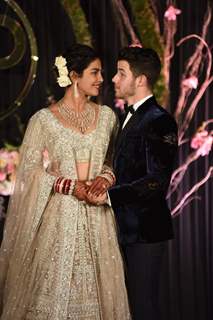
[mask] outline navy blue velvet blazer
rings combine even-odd
[[[127,244],[139,242],[144,242],[149,243],[167,240],[173,238],[173,232],[170,211],[167,204],[166,196],[173,168],[174,160],[177,149],[177,126],[175,121],[171,115],[158,104],[153,96],[140,106],[127,123],[123,130],[120,129],[117,140],[114,157],[114,170],[116,177],[116,185],[109,190],[109,194],[118,224],[120,244]]]

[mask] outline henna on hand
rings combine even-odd
[[[80,181],[76,181],[75,186],[73,192],[73,194],[77,199],[81,201],[85,200],[86,202],[87,191],[88,193],[89,187],[85,182]]]
[[[87,194],[86,202],[93,205],[102,205],[106,203],[107,201],[107,194],[105,193],[99,196],[98,197],[93,195],[94,194]]]
[[[99,176],[97,176],[93,181],[89,189],[88,194],[91,195],[98,197],[102,195],[109,189],[110,185],[109,181],[103,177]]]

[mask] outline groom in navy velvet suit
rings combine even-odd
[[[126,278],[130,304],[133,320],[160,320],[158,301],[158,291],[162,259],[169,239],[173,238],[173,232],[170,212],[166,200],[166,196],[173,168],[173,164],[177,149],[177,128],[176,123],[170,114],[158,104],[151,91],[160,73],[161,65],[159,57],[154,50],[135,47],[129,47],[121,50],[118,59],[117,72],[113,79],[117,98],[124,98],[129,106],[128,111],[122,122],[116,145],[114,159],[114,169],[117,181],[115,186],[109,190],[109,196],[117,219],[119,231],[119,237],[125,260],[127,277]]]

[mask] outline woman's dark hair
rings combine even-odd
[[[92,48],[86,45],[80,44],[75,44],[67,50],[66,51],[63,55],[64,59],[65,57],[67,62],[67,67],[69,72],[74,71],[79,75],[82,75],[83,71],[88,67],[90,63],[99,58],[99,57],[95,50]]]
[[[156,82],[160,74],[161,66],[161,62],[157,52],[150,48],[130,47],[126,47],[122,49],[121,49],[119,53],[118,60],[124,60],[128,62],[131,70],[135,77],[136,77],[143,74],[146,76],[149,86],[152,87]]]

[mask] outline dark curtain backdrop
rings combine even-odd
[[[203,185],[195,195],[201,199],[194,200],[184,208],[179,217],[174,218],[175,238],[170,245],[168,254],[165,260],[164,276],[161,282],[167,286],[167,290],[162,286],[164,293],[163,307],[164,315],[163,319],[182,320],[194,319],[197,320],[208,320],[213,319],[213,215],[212,197],[213,191],[211,178],[204,186]],[[190,34],[196,34],[201,35],[202,26],[204,21],[204,16],[206,9],[207,1],[194,0],[196,1],[176,1],[177,7],[181,9],[182,13],[178,18],[178,29],[175,37],[177,41],[183,37]],[[176,47],[176,51],[171,68],[171,80],[170,84],[171,100],[171,109],[173,109],[179,93],[179,89],[178,84],[187,59],[193,54],[197,40],[191,40],[179,47]],[[188,191],[196,181],[201,180],[207,172],[210,165],[212,166],[212,151],[209,157],[203,157],[193,164],[180,187],[183,193]],[[194,119],[190,127],[188,136],[198,128],[205,119],[213,118],[213,110],[212,106],[213,96],[213,86],[212,83],[199,103]],[[211,21],[207,39],[206,40],[212,50],[213,43],[213,21]],[[186,147],[178,153],[180,161],[185,159],[190,150]],[[199,77],[199,82],[202,81],[203,77]]]
[[[161,282],[161,307],[163,320],[213,320],[213,252],[212,183],[210,179],[196,194],[201,200],[195,200],[185,207],[179,216],[173,219],[175,234],[175,239],[169,244],[169,248],[164,260],[163,271]],[[49,92],[58,98],[62,93],[54,84],[51,68],[54,57],[75,41],[72,25],[59,1],[55,0],[48,1],[44,0],[19,0],[18,2],[29,18],[37,38],[40,58],[37,77],[28,97],[18,112],[24,124],[34,112],[44,106]],[[113,89],[110,79],[115,72],[117,52],[121,44],[121,39],[111,5],[111,0],[80,0],[80,4],[85,13],[93,39],[93,44],[102,57],[105,71],[105,84],[102,96],[103,102],[113,106]],[[207,3],[206,0],[183,1],[177,0],[175,5],[182,10],[182,14],[178,17],[178,29],[175,37],[177,41],[184,36],[193,33],[201,34],[201,30]],[[174,110],[179,92],[179,82],[186,60],[192,53],[195,47],[196,40],[192,40],[176,49],[172,63],[170,88],[171,92],[170,110]],[[181,191],[186,192],[194,183],[202,178],[207,172],[212,156],[204,157],[192,165],[181,185]],[[189,131],[190,134],[200,125],[203,120],[213,117],[212,107],[213,95],[212,84],[206,92],[199,104],[197,112]],[[17,142],[16,120],[12,116],[0,124],[1,143],[6,139]],[[166,7],[166,0],[155,0],[161,21]],[[213,24],[211,23],[207,41],[212,47],[213,41]],[[189,151],[186,147],[179,154],[180,161],[186,158]],[[131,16],[131,0],[123,2]],[[23,75],[19,73],[11,75],[11,79],[22,79]],[[0,88],[6,88],[5,80],[0,76]],[[13,96],[12,87],[5,89],[8,96]],[[2,108],[5,97],[1,89],[0,102]],[[0,47],[0,57],[4,46],[8,45],[6,39]],[[0,7],[0,13],[5,10],[1,0]],[[136,30],[138,34],[141,30]]]
[[[37,42],[39,59],[38,64],[36,77],[33,85],[30,90],[29,94],[15,114],[19,116],[22,123],[26,124],[30,116],[43,107],[47,105],[47,100],[48,96],[53,95],[57,98],[63,94],[63,90],[56,85],[53,69],[54,58],[75,42],[75,37],[71,22],[59,0],[51,0],[51,5],[49,0],[18,0],[16,2],[25,13],[33,29]],[[27,43],[27,50],[21,62],[16,66],[8,70],[4,70],[0,72],[0,83],[1,87],[0,92],[0,111],[7,109],[9,103],[17,96],[24,84],[29,70],[30,55],[29,48],[29,43]],[[1,142],[6,141],[16,144],[20,144],[22,136],[18,130],[16,118],[12,115],[0,123],[0,138]],[[0,28],[0,36],[1,40],[0,51],[0,57],[10,53],[13,46],[13,40],[9,31],[4,28]],[[5,1],[0,0],[0,14],[5,14],[13,18],[21,23],[21,21],[11,8],[7,5]]]

